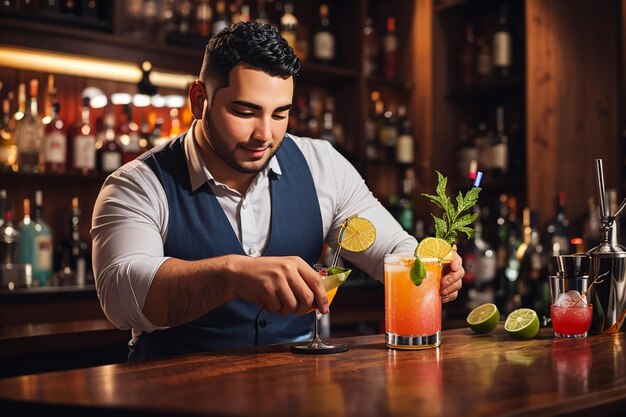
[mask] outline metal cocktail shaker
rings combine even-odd
[[[600,277],[592,289],[593,317],[590,333],[614,333],[620,331],[626,314],[626,248],[617,243],[617,234],[616,219],[626,206],[626,198],[612,215],[611,215],[606,199],[602,160],[596,159],[596,173],[600,207],[601,229],[600,227],[601,243],[587,252],[591,259],[590,268],[590,280]]]

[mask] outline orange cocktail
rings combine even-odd
[[[385,280],[385,322],[386,344],[390,347],[402,349],[419,349],[439,346],[441,334],[441,316],[442,308],[441,304],[440,287],[442,272],[442,264],[437,258],[424,258],[420,259],[426,270],[426,276],[418,286],[412,281],[410,272],[416,257],[409,255],[386,255],[384,268]]]

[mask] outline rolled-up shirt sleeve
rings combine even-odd
[[[147,332],[164,328],[155,325],[146,318],[142,311],[145,300],[152,281],[162,262],[168,258],[164,256],[163,245],[167,233],[168,211],[164,190],[150,169],[142,162],[136,160],[124,166],[108,177],[102,186],[93,211],[91,235],[93,246],[93,267],[97,292],[105,315],[119,329],[133,329]]]

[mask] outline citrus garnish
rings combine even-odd
[[[427,237],[420,242],[417,247],[415,251],[415,256],[423,258],[436,258],[442,261],[450,261],[452,256],[452,246],[446,241],[442,239],[438,238],[431,237]]]
[[[466,319],[469,326],[474,332],[481,334],[485,334],[490,332],[497,327],[500,317],[499,311],[495,304],[490,303],[486,304],[483,304],[473,309],[469,314]]]
[[[340,247],[351,252],[362,252],[370,248],[373,244],[376,238],[376,230],[373,224],[368,219],[357,217],[352,217],[345,221],[342,226],[338,236],[338,243]]]
[[[329,267],[324,270],[329,275],[322,276],[322,282],[326,291],[329,305],[331,304],[335,296],[339,286],[345,281],[352,270],[350,269],[335,267]],[[315,308],[313,308],[308,311],[309,313],[315,310]]]
[[[427,274],[426,269],[422,263],[419,258],[415,258],[410,270],[410,277],[413,283],[417,286],[421,285]]]
[[[537,335],[539,328],[539,321],[537,313],[534,310],[526,308],[520,308],[510,313],[505,322],[505,329],[509,334],[511,336],[518,339],[530,339]]]

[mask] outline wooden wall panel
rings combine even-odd
[[[527,29],[527,123],[528,199],[530,207],[540,212],[542,225],[554,214],[554,198],[561,189],[567,193],[568,218],[575,220],[585,215],[587,197],[593,196],[597,202],[595,182],[594,158],[603,158],[607,187],[621,187],[618,172],[621,161],[619,154],[618,106],[617,47],[619,29],[617,24],[618,6],[615,1],[585,1],[568,2],[557,0],[526,0]]]

